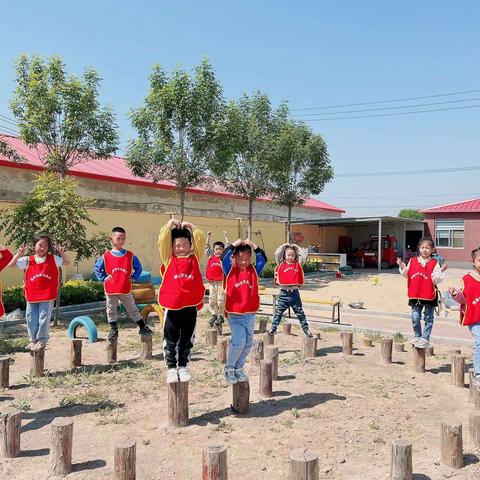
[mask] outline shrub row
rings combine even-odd
[[[272,261],[268,261],[262,273],[262,277],[265,278],[273,278],[274,276],[274,272],[276,264]],[[304,272],[306,273],[313,272],[317,272],[321,270],[321,263],[317,262],[307,262],[303,267]]]

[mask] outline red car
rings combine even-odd
[[[378,236],[371,235],[369,239],[363,242],[355,253],[357,264],[367,267],[377,267],[378,263]],[[382,249],[381,268],[384,269],[390,268],[396,265],[398,254],[396,237],[388,235],[382,237]]]

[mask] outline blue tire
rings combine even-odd
[[[70,323],[67,332],[67,336],[72,339],[76,338],[76,331],[79,326],[83,326],[86,330],[88,335],[89,343],[93,343],[97,342],[97,329],[95,324],[91,318],[87,316],[78,316],[73,319]]]
[[[151,281],[151,273],[147,271],[143,271],[140,275],[139,278],[133,283],[150,283]]]

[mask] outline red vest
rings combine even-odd
[[[224,276],[222,267],[221,258],[214,255],[211,255],[208,259],[205,275],[207,280],[217,282],[223,281]]]
[[[278,266],[275,269],[274,284],[282,286],[288,286],[303,285],[304,281],[304,273],[302,267],[298,261],[290,264],[282,260],[282,263]]]
[[[59,284],[59,270],[55,262],[55,258],[52,254],[48,254],[44,263],[36,263],[34,256],[28,257],[27,267],[25,273],[25,279],[24,290],[26,300],[30,303],[37,303],[51,301],[57,299]]]
[[[109,250],[103,254],[105,270],[107,274],[113,277],[104,281],[104,286],[106,294],[114,295],[131,293],[132,286],[131,277],[133,269],[133,253],[127,250],[124,255],[118,256],[113,255]]]
[[[228,313],[242,314],[247,313],[256,313],[260,306],[260,300],[258,292],[258,276],[253,266],[249,265],[247,268],[241,269],[234,264],[231,269],[224,282],[226,292],[225,311]]]
[[[463,325],[470,325],[480,322],[480,280],[475,279],[472,275],[468,274],[463,277],[463,285],[462,292],[467,303],[461,305],[460,316],[460,323]]]
[[[172,256],[167,266],[162,268],[163,272],[163,279],[159,291],[158,302],[162,307],[174,310],[179,310],[183,308],[195,306],[198,310],[203,304],[203,300],[205,293],[205,289],[197,257],[194,254],[187,257],[180,257]]]
[[[435,288],[431,276],[437,263],[436,259],[432,259],[427,262],[424,267],[420,263],[417,257],[413,257],[410,261],[408,272],[408,298],[412,299],[429,300],[434,300],[436,295]]]
[[[3,270],[13,257],[12,253],[7,249],[0,251],[2,258],[0,258],[0,272]],[[4,315],[5,313],[4,307],[2,301],[2,285],[0,280],[0,317]]]

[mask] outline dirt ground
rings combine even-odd
[[[373,348],[361,347],[361,336],[355,337],[354,356],[342,355],[337,331],[331,329],[322,332],[317,357],[306,361],[300,357],[301,336],[295,326],[292,337],[279,333],[274,339],[280,350],[279,379],[273,384],[274,396],[270,399],[260,399],[258,392],[258,369],[247,362],[251,393],[251,407],[248,416],[237,416],[230,414],[231,389],[222,379],[222,366],[215,358],[215,349],[205,346],[203,332],[207,323],[204,315],[200,321],[190,369],[193,377],[189,396],[190,424],[187,428],[175,429],[167,426],[166,370],[161,353],[161,335],[157,333],[154,339],[154,361],[138,362],[139,339],[134,328],[120,329],[118,364],[112,367],[105,365],[105,342],[83,343],[83,367],[74,372],[68,370],[69,342],[63,328],[53,330],[46,354],[47,376],[33,381],[29,380],[29,353],[12,353],[11,388],[0,394],[1,409],[12,406],[24,410],[22,423],[21,456],[14,459],[0,459],[0,479],[38,480],[48,478],[48,469],[51,423],[55,417],[74,417],[73,471],[67,478],[84,479],[112,478],[114,444],[130,436],[137,441],[137,478],[143,480],[199,479],[202,447],[214,444],[225,445],[228,449],[229,478],[283,480],[288,477],[288,455],[295,448],[306,447],[318,453],[321,479],[384,479],[389,477],[391,441],[400,437],[413,441],[413,463],[416,480],[459,479],[480,479],[480,463],[468,433],[468,416],[473,410],[467,388],[454,387],[450,382],[448,346],[436,346],[436,356],[427,359],[427,373],[413,373],[410,351],[394,354],[393,363],[385,367],[378,364],[379,339],[375,339]],[[440,422],[457,420],[463,423],[465,467],[457,471],[440,465]],[[468,367],[471,362],[471,350],[465,350]],[[104,328],[99,337],[106,337]]]

